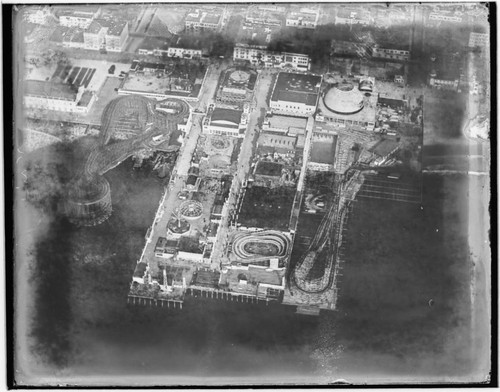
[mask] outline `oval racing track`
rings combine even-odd
[[[257,258],[282,257],[286,256],[291,244],[291,240],[284,234],[278,231],[261,231],[263,232],[245,233],[238,233],[233,236],[231,243],[231,249],[235,256],[239,258],[242,262],[249,261],[247,262],[253,261]],[[267,245],[276,249],[275,254],[267,255],[257,253],[249,252],[248,247],[253,243]]]

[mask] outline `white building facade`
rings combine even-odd
[[[266,47],[262,46],[241,44],[236,44],[233,53],[233,60],[238,61],[249,61],[252,65],[256,65],[260,64],[266,67],[283,68],[291,68],[295,70],[306,71],[310,70],[310,60],[308,55],[282,52],[274,52],[268,51]]]
[[[170,57],[191,58],[200,58],[202,55],[202,50],[200,49],[192,49],[177,47],[169,47],[167,51],[167,55]]]

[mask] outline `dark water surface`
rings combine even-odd
[[[464,200],[467,177],[445,178],[427,175],[424,180],[424,210],[417,205],[386,202],[356,202],[348,225],[346,263],[340,286],[339,312],[321,314],[319,318],[297,315],[292,307],[243,304],[205,299],[201,300],[187,299],[183,310],[127,306],[126,299],[131,276],[144,244],[144,236],[154,217],[164,184],[148,171],[134,171],[129,160],[106,174],[111,186],[114,212],[109,221],[95,228],[76,228],[57,218],[38,241],[31,271],[34,307],[30,344],[31,352],[52,370],[49,375],[65,382],[117,384],[175,383],[179,376],[185,382],[274,382],[324,382],[342,378],[358,382],[394,379],[406,381],[453,377],[470,368],[468,341],[468,285],[467,217]],[[427,304],[431,298],[435,299],[435,307]]]

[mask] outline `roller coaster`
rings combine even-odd
[[[359,170],[351,170],[336,183],[334,190],[334,200],[322,220],[310,245],[300,260],[292,270],[291,279],[293,286],[303,293],[310,294],[321,294],[334,287],[335,277],[335,266],[340,245],[342,241],[342,229],[346,219],[350,203],[355,197],[363,182],[362,172]]]
[[[102,181],[106,181],[102,176],[141,149],[157,150],[158,143],[154,143],[154,138],[161,136],[171,147],[172,141],[172,136],[177,130],[179,125],[189,114],[189,107],[187,103],[178,99],[170,99],[160,103],[167,106],[169,110],[165,112],[156,110],[157,101],[136,95],[129,95],[116,98],[107,105],[102,115],[101,122],[101,129],[97,144],[91,151],[80,174],[70,187],[67,212],[72,222],[82,225],[93,225],[103,223],[111,214],[111,209],[109,191],[109,186],[102,186]],[[99,190],[105,190],[107,194],[87,200],[82,195],[93,194]],[[125,135],[126,139],[118,142],[110,142],[118,134]],[[87,214],[89,204],[96,204],[92,210],[94,218],[90,219]],[[106,200],[105,206],[99,207],[102,200]],[[86,188],[85,193],[74,188]],[[172,146],[172,151],[179,147]],[[98,216],[101,209],[103,216]],[[88,191],[95,188],[95,192]],[[74,195],[80,195],[76,199]]]

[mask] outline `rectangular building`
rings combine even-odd
[[[167,51],[167,55],[170,57],[174,57],[187,58],[189,59],[194,58],[200,58],[202,55],[202,50],[200,49],[196,49],[180,47],[169,47]]]
[[[169,47],[168,43],[165,39],[161,39],[152,37],[147,37],[141,44],[137,51],[141,55],[153,55],[159,57],[168,54]]]
[[[489,34],[483,33],[470,32],[468,47],[488,47],[489,43]]]
[[[254,65],[261,65],[266,67],[283,68],[289,68],[301,71],[308,71],[310,68],[310,60],[308,55],[292,53],[268,51],[266,46],[250,45],[238,43],[235,46],[233,53],[233,61],[247,61]]]
[[[290,136],[274,133],[262,132],[259,136],[257,143],[257,148],[260,153],[275,153],[281,155],[294,154],[297,140],[297,136]],[[259,161],[259,166],[261,163]]]
[[[122,52],[125,48],[129,35],[128,22],[115,21],[110,19],[95,19],[84,32],[85,49],[96,50],[103,50],[115,52]]]
[[[101,12],[101,8],[99,6],[95,6],[85,5],[86,6],[64,8],[57,11],[57,15],[61,26],[71,27],[75,27],[85,29],[91,24],[93,20],[99,16]]]
[[[243,112],[238,110],[218,108],[215,108],[205,119],[203,123],[203,133],[207,134],[240,137],[244,137],[245,129],[246,127],[242,125],[242,118]]]
[[[410,52],[408,50],[394,49],[381,48],[375,45],[372,49],[372,54],[373,58],[385,59],[401,61],[408,61],[410,56]]]
[[[370,12],[361,8],[360,9],[344,8],[339,8],[335,17],[335,24],[342,24],[353,25],[357,24],[364,25],[370,25],[372,22],[372,18]]]
[[[279,72],[270,100],[270,107],[272,112],[278,114],[289,115],[299,117],[308,117],[315,113],[318,100],[322,77],[320,76],[283,72]]]
[[[205,30],[218,31],[221,29],[225,15],[225,9],[217,9],[209,10],[211,11],[199,9],[192,10],[187,16],[185,20],[185,27],[187,30],[196,31]]]
[[[94,93],[84,91],[83,87],[76,89],[68,84],[50,82],[35,80],[26,80],[24,86],[24,105],[28,108],[36,108],[68,112],[72,112],[87,113],[95,100]]]
[[[307,123],[307,120],[304,118],[288,116],[276,115],[272,115],[265,118],[262,129],[265,131],[270,131],[275,133],[279,132],[279,133],[295,135],[300,134],[304,134]]]
[[[451,12],[431,12],[429,15],[428,19],[431,21],[442,21],[446,22],[459,23],[463,20],[462,16],[456,14]]]
[[[315,29],[318,23],[319,17],[319,9],[301,8],[297,11],[292,11],[287,14],[286,19],[286,26],[291,27],[306,28]]]

